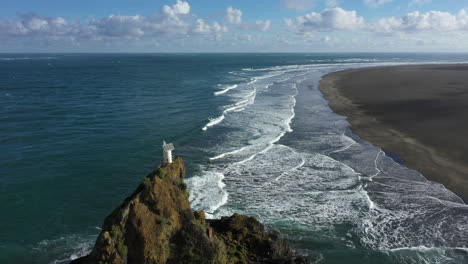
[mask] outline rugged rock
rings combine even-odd
[[[217,220],[206,219],[203,211],[192,212],[188,198],[187,188],[183,180],[185,173],[185,167],[181,158],[176,158],[172,164],[166,164],[157,168],[145,178],[132,195],[125,200],[118,208],[105,219],[101,234],[99,235],[94,248],[89,255],[72,261],[72,264],[125,263],[179,264],[190,263],[225,264],[244,263],[300,264],[309,262],[303,257],[294,257],[291,247],[284,241],[274,234],[265,232],[264,226],[254,218],[237,214]]]

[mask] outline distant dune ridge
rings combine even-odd
[[[468,64],[443,65],[434,64],[427,65],[389,66],[347,70],[329,74],[324,77],[320,83],[320,88],[329,102],[330,106],[336,113],[346,116],[351,125],[351,129],[364,139],[371,142],[385,151],[396,153],[404,160],[406,166],[420,172],[429,179],[441,183],[467,201],[468,198]]]

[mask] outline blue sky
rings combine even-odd
[[[249,0],[222,1],[218,0],[172,0],[168,1],[146,0],[79,0],[17,0],[4,2],[0,11],[0,52],[255,52],[262,51],[266,52],[377,51],[451,51],[468,52],[468,1],[461,0]]]

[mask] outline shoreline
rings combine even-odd
[[[468,145],[465,137],[468,133],[468,125],[463,125],[468,119],[468,113],[462,110],[468,109],[468,76],[468,64],[455,64],[453,65],[416,65],[371,67],[345,70],[331,73],[323,76],[319,84],[319,88],[329,103],[330,108],[338,114],[346,117],[352,131],[365,140],[387,152],[393,153],[402,158],[406,166],[421,173],[426,179],[443,184],[447,188],[459,196],[466,202],[468,198],[468,161],[463,158],[463,154],[467,154]]]

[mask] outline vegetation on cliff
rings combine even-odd
[[[207,220],[203,211],[192,212],[188,198],[187,188],[183,180],[185,173],[185,167],[181,158],[176,158],[172,164],[166,164],[157,168],[143,180],[134,193],[106,218],[101,232],[92,251],[89,255],[72,261],[73,264],[93,264],[110,263],[114,264],[135,263],[174,264],[195,263],[218,264],[257,263],[308,263],[304,257],[294,257],[293,252],[289,245],[274,234],[265,232],[263,225],[254,218],[237,214],[217,220]]]

